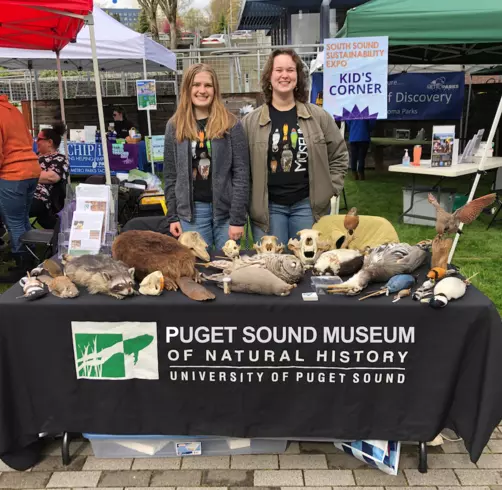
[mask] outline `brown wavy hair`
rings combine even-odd
[[[200,73],[205,72],[211,74],[214,90],[214,95],[212,103],[209,110],[209,115],[206,127],[206,137],[209,139],[218,138],[222,138],[227,131],[236,124],[237,118],[227,110],[222,99],[219,84],[216,73],[210,65],[202,63],[190,65],[184,74],[181,86],[180,102],[176,111],[171,120],[174,125],[176,132],[176,138],[179,143],[185,139],[194,140],[198,139],[196,121],[191,99],[191,92],[195,76]]]
[[[262,91],[265,97],[266,103],[270,103],[272,100],[272,88],[270,83],[275,57],[282,55],[287,55],[291,57],[295,63],[297,74],[297,85],[294,91],[294,99],[304,103],[308,102],[308,84],[304,70],[304,66],[302,61],[298,54],[293,49],[289,49],[277,49],[272,52],[267,60],[261,76],[261,83]]]

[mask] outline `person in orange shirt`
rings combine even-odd
[[[32,264],[31,255],[23,246],[20,240],[22,235],[31,228],[29,213],[33,197],[41,171],[37,156],[33,150],[33,139],[21,113],[15,106],[9,103],[7,95],[0,95],[0,211],[3,221],[9,232],[11,251],[16,263],[17,271],[25,273]]]

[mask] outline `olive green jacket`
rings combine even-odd
[[[343,137],[333,118],[323,108],[309,103],[305,104],[297,101],[296,105],[299,125],[305,138],[308,151],[309,197],[314,218],[316,222],[324,215],[329,214],[331,197],[339,195],[342,191],[345,177],[347,172],[349,159],[347,147]],[[268,169],[267,162],[270,128],[270,118],[268,105],[264,104],[245,116],[242,121],[249,145],[251,173],[251,189],[249,215],[253,223],[267,232],[269,231],[268,190]]]

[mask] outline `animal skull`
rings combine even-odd
[[[238,258],[240,255],[240,248],[236,241],[232,240],[228,240],[222,249],[223,253],[229,258],[232,259]]]
[[[320,231],[311,229],[303,229],[296,234],[300,236],[300,240],[296,239],[290,239],[288,242],[288,249],[292,251],[300,260],[306,268],[311,268],[315,263],[321,253],[330,249],[329,244],[319,240]]]
[[[140,284],[139,292],[144,295],[149,295],[156,296],[161,294],[163,290],[164,286],[164,279],[163,275],[161,271],[155,271],[144,278]]]
[[[253,245],[253,248],[259,253],[265,254],[268,253],[282,253],[284,249],[284,245],[278,243],[278,237],[266,235],[261,238],[261,240]]]
[[[207,250],[208,245],[202,237],[199,232],[193,231],[182,232],[178,240],[181,244],[191,249],[193,255],[205,261],[210,261],[210,256]]]

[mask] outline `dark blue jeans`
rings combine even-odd
[[[0,179],[0,212],[5,225],[9,233],[11,248],[13,254],[18,254],[22,252],[22,246],[20,239],[23,234],[31,229],[31,225],[29,219],[29,214],[33,196],[39,179],[31,179],[15,181]]]
[[[213,219],[213,207],[211,203],[196,201],[194,203],[194,212],[193,221],[191,222],[180,220],[181,227],[183,232],[190,231],[198,231],[208,245],[208,251],[211,251],[213,247],[217,250],[221,250],[229,238],[228,234],[229,228],[229,219],[223,221],[216,224]]]
[[[266,233],[256,225],[252,225],[253,239],[255,243],[265,235],[271,235],[276,236],[286,249],[290,238],[298,238],[297,233],[303,229],[308,229],[312,228],[314,221],[309,198],[306,198],[292,205],[280,205],[269,201],[270,231]]]

